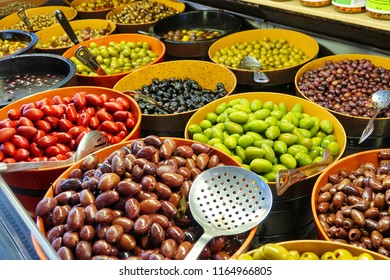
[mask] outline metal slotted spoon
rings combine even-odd
[[[390,90],[379,90],[374,93],[371,98],[372,98],[372,106],[373,104],[375,110],[373,115],[367,124],[367,125],[363,131],[360,138],[358,143],[360,144],[368,138],[374,130],[374,121],[378,114],[383,110],[387,108],[390,104]]]
[[[240,62],[238,65],[238,68],[243,69],[250,70],[254,71],[254,81],[258,83],[267,83],[270,81],[267,75],[260,71],[262,68],[262,64],[255,58],[251,56],[245,56]]]
[[[78,146],[74,155],[65,160],[51,161],[26,162],[8,163],[0,162],[0,173],[14,172],[18,171],[33,170],[44,168],[49,168],[68,165],[77,161],[92,153],[101,149],[108,146],[109,142],[105,135],[101,132],[97,130],[92,130],[85,135],[81,140]]]
[[[271,208],[273,199],[271,190],[266,182],[260,178],[257,174],[242,167],[232,166],[220,166],[203,171],[193,182],[189,195],[189,207],[194,218],[204,230],[203,234],[195,244],[185,259],[188,260],[196,260],[206,244],[213,238],[218,236],[239,234],[247,231],[256,226],[264,220],[268,214]]]

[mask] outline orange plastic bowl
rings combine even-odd
[[[118,16],[120,19],[123,9],[127,6],[132,6],[134,9],[142,3],[141,1],[132,1],[132,3],[125,5],[121,5],[113,9],[106,15],[106,19],[114,22],[117,26],[117,33],[136,33],[139,31],[149,32],[150,27],[152,27],[157,21],[150,22],[146,23],[132,24],[127,24],[121,23],[117,20]],[[185,4],[181,2],[177,1],[167,0],[152,0],[149,2],[156,2],[164,5],[172,9],[176,10],[177,14],[182,13],[185,9]]]
[[[165,57],[165,53],[166,49],[164,44],[159,40],[151,36],[140,34],[132,34],[118,34],[101,37],[82,42],[70,48],[62,55],[70,59],[74,56],[74,53],[78,47],[83,46],[87,47],[93,42],[100,46],[108,46],[110,42],[114,42],[118,43],[122,41],[131,42],[146,42],[150,44],[150,48],[153,52],[157,54],[157,58],[148,65],[155,64],[164,61]],[[85,75],[77,73],[76,75],[77,81],[79,85],[98,86],[113,88],[116,83],[132,71],[126,71],[118,74],[93,76]]]
[[[99,151],[95,152],[100,162],[101,162],[114,152],[131,143],[133,141],[129,141],[125,142],[122,142],[103,149]],[[218,150],[211,147],[211,151],[209,152],[209,156],[216,155],[220,158],[220,162],[226,165],[239,166],[241,165],[231,157],[224,153]],[[257,227],[256,225],[249,233],[246,239],[239,249],[232,255],[232,258],[236,258],[240,254],[247,251],[256,232]],[[70,167],[65,171],[53,182],[52,186],[56,186],[57,183],[63,178],[67,178],[72,171],[73,170],[81,167],[83,160],[80,160]],[[196,143],[196,141],[179,138],[169,138],[174,140],[178,146],[185,146],[183,145],[191,146],[192,143]],[[45,236],[46,234],[45,223],[43,217],[38,216],[36,222],[39,229]],[[35,239],[33,239],[35,248],[39,257],[42,259],[47,259],[46,255]],[[49,188],[44,197],[53,197],[53,188]],[[165,139],[163,136],[161,139]]]
[[[370,162],[377,166],[378,166],[378,153],[381,149],[372,150],[361,152],[347,156],[335,162],[322,172],[316,181],[314,185],[311,197],[311,207],[319,239],[330,240],[328,236],[326,231],[321,224],[319,217],[319,213],[317,210],[317,203],[321,188],[327,184],[329,175],[335,174],[339,174],[340,171],[344,171],[348,172],[356,170],[361,164]]]
[[[38,170],[24,171],[8,173],[2,173],[1,175],[14,192],[23,205],[33,218],[35,215],[35,209],[37,204],[42,198],[51,185],[57,178],[62,173],[71,165],[69,164],[61,167],[46,168]],[[64,97],[72,97],[76,92],[85,91],[89,93],[101,94],[105,94],[109,97],[122,97],[127,99],[131,105],[131,112],[136,116],[137,120],[136,124],[133,130],[125,137],[123,141],[139,138],[141,119],[141,111],[137,102],[130,97],[112,89],[98,87],[76,86],[74,87],[66,87],[57,89],[49,90],[39,93],[17,100],[0,109],[0,120],[4,120],[8,117],[7,112],[11,109],[19,108],[24,104],[39,101],[45,98],[51,99],[57,95]]]
[[[36,32],[36,36],[38,37],[38,42],[35,47],[35,50],[38,52],[53,53],[61,55],[68,49],[73,45],[73,43],[68,46],[55,46],[57,47],[50,46],[51,39],[55,36],[62,38],[64,37],[66,33],[60,24],[55,24],[55,25],[48,27]],[[116,26],[113,22],[102,19],[82,19],[84,20],[79,20],[69,21],[70,25],[75,32],[80,32],[88,28],[90,28],[97,31],[106,29],[109,32],[103,36],[107,36],[115,32]],[[98,35],[97,37],[102,37],[102,35]]]

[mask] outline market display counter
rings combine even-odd
[[[374,19],[369,17],[366,13],[352,14],[348,14],[337,12],[332,5],[325,7],[321,7],[315,8],[302,6],[298,0],[283,1],[261,0],[239,0],[235,1],[227,0],[196,0],[188,2],[193,2],[246,15],[251,17],[260,19],[265,21],[320,34],[353,42],[377,49],[386,54],[390,53],[390,21]]]

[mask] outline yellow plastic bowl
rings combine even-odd
[[[61,46],[56,48],[49,48],[41,45],[45,44],[49,44],[52,37],[57,35],[58,37],[63,36],[66,34],[61,25],[57,24],[50,27],[45,28],[35,33],[38,37],[38,42],[35,48],[37,52],[53,53],[61,55],[68,49],[71,47],[71,46],[65,47]],[[75,20],[70,22],[70,25],[74,31],[83,30],[88,27],[95,30],[102,30],[106,29],[111,30],[105,35],[107,36],[115,32],[116,26],[113,22],[102,19],[85,19],[83,20]],[[72,46],[75,45],[72,42]]]
[[[84,46],[88,47],[91,42],[95,42],[99,46],[108,46],[110,42],[114,42],[118,43],[122,41],[131,42],[148,42],[152,51],[157,54],[156,60],[147,65],[152,65],[161,62],[165,59],[165,45],[159,40],[151,36],[140,34],[114,34],[97,38],[82,42],[70,48],[62,54],[64,57],[71,58],[74,56],[74,53],[79,46]],[[104,87],[112,88],[119,80],[127,75],[133,71],[127,71],[122,73],[109,75],[89,76],[88,75],[76,74],[77,81],[79,85],[101,86]]]
[[[301,103],[303,108],[303,112],[308,114],[311,116],[315,116],[323,120],[325,119],[330,121],[333,125],[334,130],[333,133],[335,136],[340,147],[340,153],[333,159],[336,161],[342,157],[346,147],[346,135],[343,127],[339,121],[329,112],[320,106],[301,98],[287,94],[268,92],[250,92],[246,93],[242,93],[230,95],[212,102],[203,107],[193,114],[189,120],[185,128],[185,139],[191,139],[188,131],[190,126],[193,124],[199,124],[206,116],[208,112],[214,112],[215,109],[219,104],[240,98],[245,98],[250,101],[256,99],[260,99],[263,103],[267,101],[273,101],[276,105],[283,101],[286,105],[289,112],[295,103]],[[267,182],[271,188],[274,199],[294,197],[300,197],[301,195],[310,194],[312,190],[312,187],[316,177],[321,173],[319,172],[306,178],[302,181],[291,187],[281,196],[276,193],[275,182]]]
[[[108,147],[98,151],[95,153],[101,163],[106,158],[113,152],[131,143],[133,141],[128,141],[126,142],[122,142]],[[216,155],[220,158],[220,162],[226,165],[236,166],[240,166],[239,163],[229,156],[218,150],[211,147],[211,151],[209,152],[209,156]],[[256,232],[257,228],[258,227],[254,227],[249,233],[245,241],[232,257],[232,258],[236,258],[240,254],[247,251]],[[81,167],[83,160],[80,160],[67,169],[54,181],[52,185],[54,186],[63,178],[67,178],[72,171],[73,170]],[[186,146],[191,146],[196,141],[179,138],[169,137],[174,140],[177,146],[188,145]],[[37,225],[41,232],[45,235],[46,231],[43,217],[37,216]],[[35,239],[33,239],[34,245],[39,257],[42,259],[47,259],[44,253],[38,243]],[[53,197],[53,189],[49,188],[44,197]]]
[[[343,249],[347,250],[354,256],[358,256],[363,253],[369,254],[376,260],[390,260],[385,256],[380,254],[366,249],[338,242],[334,242],[321,240],[294,240],[290,241],[277,242],[277,244],[281,245],[287,249],[288,251],[292,250],[296,250],[299,254],[303,254],[305,252],[312,252],[316,254],[320,257],[325,253],[329,251],[334,251],[337,249]],[[256,250],[255,249],[248,252],[248,254],[253,255]]]
[[[188,78],[198,82],[203,89],[215,90],[219,82],[223,83],[228,95],[234,92],[237,83],[235,75],[228,69],[222,66],[210,62],[194,60],[178,60],[159,63],[154,65],[137,70],[131,73],[123,78],[115,84],[114,89],[122,92],[126,90],[134,90],[141,89],[143,85],[150,85],[154,78],[162,79],[177,78],[183,79]],[[186,124],[190,118],[197,110],[197,109],[186,112],[160,115],[143,114],[141,129],[142,133],[149,134],[157,134],[163,136],[171,136],[173,135],[183,137]]]
[[[106,20],[111,20],[115,22],[117,26],[117,32],[120,33],[136,33],[139,31],[149,32],[150,27],[154,25],[157,21],[141,24],[122,24],[118,22],[117,22],[113,19],[117,15],[127,6],[137,6],[137,4],[142,2],[136,1],[133,2],[128,5],[122,5],[116,8],[111,10],[106,16]],[[169,7],[175,9],[178,13],[182,13],[185,9],[185,4],[181,2],[169,0],[151,0],[151,2],[155,2],[159,3],[164,4]]]
[[[268,37],[271,41],[275,39],[285,39],[288,43],[292,43],[297,48],[301,50],[305,53],[307,60],[298,65],[290,67],[274,70],[267,70],[261,71],[267,75],[270,80],[269,82],[264,84],[255,82],[253,77],[254,71],[228,67],[237,77],[238,84],[257,85],[275,85],[286,84],[294,81],[294,77],[299,68],[307,62],[317,57],[319,49],[319,46],[316,40],[305,34],[300,32],[284,29],[252,29],[254,30],[249,30],[237,32],[224,37],[218,40],[211,45],[208,52],[208,55],[212,62],[219,63],[214,60],[214,53],[228,46],[228,48],[236,43],[250,42],[254,40],[261,40],[265,37]]]
[[[345,157],[329,166],[328,168],[323,171],[316,181],[314,185],[311,197],[311,206],[312,212],[317,230],[318,238],[324,240],[331,240],[328,236],[326,231],[321,224],[319,217],[319,213],[317,210],[317,203],[321,188],[327,184],[329,175],[337,174],[341,171],[349,172],[358,169],[361,164],[368,163],[372,163],[377,166],[379,165],[378,158],[378,152],[382,149],[375,149],[373,150],[365,151],[350,155]]]
[[[295,87],[297,95],[306,99],[314,103],[305,95],[298,89],[298,81],[307,71],[317,69],[325,65],[326,61],[330,60],[336,62],[341,61],[345,59],[352,60],[366,59],[371,61],[375,66],[390,70],[390,58],[379,56],[364,54],[338,54],[340,55],[335,55],[318,58],[302,66],[296,74],[295,79]],[[359,137],[366,126],[370,118],[354,116],[342,113],[326,108],[329,111],[341,122],[345,129],[348,137]],[[390,118],[375,118],[375,128],[370,137],[383,137],[390,135]]]
[[[57,10],[62,10],[66,18],[70,21],[76,18],[77,14],[76,10],[70,7],[62,6],[43,6],[45,7],[41,7],[26,9],[27,16],[30,17],[43,14],[49,14],[53,16],[55,18],[53,13]],[[20,22],[21,22],[21,20],[17,14],[18,13],[14,13],[12,14],[7,16],[0,20],[0,29],[12,29],[11,27]],[[35,30],[33,30],[34,32],[39,31],[39,29]]]

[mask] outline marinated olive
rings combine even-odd
[[[216,62],[232,68],[238,68],[238,65],[245,56],[252,56],[260,62],[263,70],[269,70],[280,69],[297,65],[303,63],[307,58],[304,52],[283,38],[270,40],[272,39],[265,37],[260,40],[255,40],[248,42],[237,42],[229,46],[216,51],[212,56],[213,60]]]
[[[215,38],[220,36],[223,35],[223,32],[218,30],[210,29],[204,29],[200,28],[202,29],[189,29],[191,30],[184,29],[172,30],[162,35],[162,37],[168,40],[186,42],[191,42],[203,40],[207,40]]]

